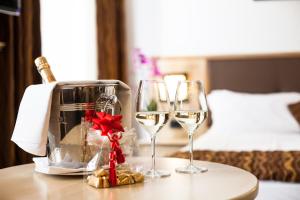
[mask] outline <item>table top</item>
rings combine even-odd
[[[112,200],[123,199],[138,199],[142,200],[146,199],[153,200],[158,199],[162,200],[167,199],[181,199],[254,199],[258,191],[258,181],[256,177],[250,173],[244,170],[226,165],[216,163],[200,161],[194,161],[197,166],[204,166],[208,168],[208,172],[194,175],[176,173],[173,168],[187,164],[189,160],[173,158],[157,158],[157,168],[169,170],[172,176],[158,179],[146,179],[144,183],[116,187],[103,189],[97,189],[87,185],[82,176],[57,176],[41,174],[34,171],[34,164],[21,165],[0,170],[0,195],[1,199],[16,199],[20,200],[25,199],[84,199],[108,199]],[[150,158],[137,157],[129,159],[131,164],[138,165],[142,164],[145,167],[149,167],[151,162]]]

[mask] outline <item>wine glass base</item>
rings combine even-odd
[[[147,171],[143,174],[147,177],[152,178],[156,178],[167,177],[171,175],[170,172],[162,170],[151,170]]]
[[[208,171],[208,169],[204,167],[200,167],[193,165],[186,165],[188,166],[176,168],[175,171],[179,173],[194,174],[199,173],[203,173]]]

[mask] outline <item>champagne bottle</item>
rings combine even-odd
[[[42,57],[39,57],[35,59],[35,63],[37,67],[37,69],[40,74],[42,78],[45,83],[48,83],[56,81],[56,80],[50,68],[50,66],[47,61],[45,57],[41,56]]]

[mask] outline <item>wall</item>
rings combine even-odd
[[[41,0],[41,21],[42,43],[42,52],[47,58],[57,79],[61,81],[68,80],[82,80],[97,79],[97,62],[96,39],[96,21],[95,0]]]
[[[256,53],[287,52],[300,51],[300,1],[265,1],[243,0],[140,0],[127,0],[131,2],[130,12],[133,31],[132,37],[132,46],[141,48],[147,53],[151,55],[167,56],[190,55],[242,54],[245,53]]]

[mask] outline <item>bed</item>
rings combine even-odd
[[[248,161],[252,163],[249,171],[253,170],[260,179],[260,187],[257,199],[288,200],[293,200],[300,199],[300,126],[289,111],[287,105],[300,102],[300,57],[277,57],[242,57],[210,60],[208,63],[208,71],[210,90],[208,97],[208,103],[211,110],[211,126],[206,133],[194,141],[194,159],[217,161],[227,163],[233,162],[235,166],[241,167],[247,170],[247,166],[244,166]],[[187,146],[180,151],[174,154],[175,157],[188,158]],[[293,171],[286,172],[279,167],[290,166],[292,162]],[[275,159],[276,155],[280,161]]]

